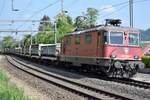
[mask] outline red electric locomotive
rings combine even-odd
[[[85,69],[88,71],[90,71],[98,73],[103,73],[108,76],[111,77],[131,77],[136,74],[136,72],[140,69],[144,68],[144,64],[141,62],[141,58],[142,52],[140,44],[140,33],[138,29],[127,27],[121,27],[119,24],[122,22],[119,20],[106,20],[106,25],[103,25],[83,30],[70,33],[64,36],[61,48],[60,61],[62,61],[66,63],[75,65],[81,68],[81,69]]]

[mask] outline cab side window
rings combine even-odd
[[[69,45],[71,44],[71,37],[67,37],[66,40],[66,44]]]
[[[85,36],[85,43],[88,44],[92,43],[92,35],[90,34],[86,35]]]
[[[98,32],[98,45],[102,44],[101,43],[101,32]]]
[[[80,44],[80,35],[77,35],[75,38],[75,44]]]
[[[104,44],[108,44],[108,32],[104,32]]]

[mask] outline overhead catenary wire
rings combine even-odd
[[[127,4],[124,2],[126,5],[123,5],[123,2],[122,5],[124,6],[122,6],[118,9],[108,14],[102,16],[98,16],[104,19],[100,20],[103,21],[103,20],[107,18],[105,17],[108,17],[120,11],[121,10],[122,10],[129,6],[129,3],[128,5],[129,2]],[[150,1],[150,0],[137,0],[132,2],[134,3],[134,4],[143,2]],[[121,4],[121,3],[120,2],[120,4]],[[109,10],[109,7],[108,8]]]
[[[61,12],[63,8],[63,0],[57,0],[57,1],[51,4],[50,4],[47,6],[33,13],[28,19],[30,19],[39,13],[48,8],[54,5],[60,1],[61,1]],[[122,2],[120,3],[112,5],[115,6],[119,6],[124,4],[128,2]],[[24,24],[25,22],[24,23],[20,25],[17,29],[21,28]],[[110,9],[108,8],[110,7],[106,8],[101,9],[101,10],[108,9]]]
[[[110,7],[104,7],[99,9],[99,11],[101,11],[112,8],[113,7],[118,7],[124,5],[129,5],[129,1],[124,1],[126,2],[123,2],[111,5]],[[148,1],[150,0],[134,0],[133,3],[143,2]]]
[[[20,10],[22,13],[22,14],[19,15],[20,17],[24,15],[25,15],[24,12],[31,6],[32,2],[32,0],[30,0],[27,4],[27,6],[26,4],[24,8]]]
[[[116,7],[121,6],[129,3],[128,2],[129,1],[123,2],[111,5],[110,7],[104,7],[98,10],[101,11],[112,8],[112,7]]]
[[[110,16],[120,11],[121,10],[125,9],[127,6],[128,8],[128,4],[122,6],[121,7],[114,11],[108,14],[102,15],[104,16],[99,16],[98,19],[99,17],[104,18],[102,20],[106,19],[105,18]]]
[[[58,0],[54,2],[55,3],[50,4],[47,6],[33,13],[33,15],[28,18],[30,19],[44,10],[52,6],[60,1],[61,0]],[[113,7],[122,6],[120,5],[124,5],[127,6],[124,4],[128,4],[128,1],[124,2],[123,2],[116,4],[112,5]],[[136,0],[138,1],[134,1],[134,3],[138,2],[149,1],[147,0]],[[109,7],[105,7],[107,8],[99,9],[102,10],[109,9]],[[17,28],[17,29],[21,28],[24,24],[25,22],[24,23]],[[113,13],[112,12],[112,14],[113,14]]]
[[[65,8],[72,8],[73,4],[74,6],[75,4],[76,3],[80,0],[74,0]]]
[[[58,3],[60,0],[58,0],[48,5],[43,8],[42,8],[39,10],[34,12],[28,19],[29,20],[36,15],[40,13],[46,9]],[[20,25],[17,29],[21,28],[25,23],[24,21],[24,23]]]

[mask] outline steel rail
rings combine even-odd
[[[150,89],[150,83],[146,82],[144,82],[136,80],[124,78],[115,78],[110,80],[112,80],[112,81],[124,84],[133,86],[146,89]]]
[[[30,69],[30,71],[32,70],[36,70],[35,71],[54,78],[57,79],[59,79],[60,80],[76,86],[87,90],[88,91],[95,92],[96,94],[103,95],[109,98],[117,99],[126,100],[131,100],[131,98],[126,97],[118,95],[119,94],[116,94],[104,91],[90,86],[83,84],[73,81],[57,76],[49,73],[48,72],[39,70],[35,68],[30,67],[27,65],[23,63],[20,63],[22,62],[15,60],[17,59],[12,58],[13,60],[14,61],[20,64],[21,65],[22,65]],[[72,89],[72,87],[68,87],[63,85],[59,83],[57,83],[51,80],[47,80],[41,77],[42,76],[34,75],[35,76],[47,81],[48,82],[54,83],[59,86],[65,88],[67,88],[68,91],[68,89],[72,91],[73,91],[78,94],[83,95],[86,97],[88,97],[88,99],[95,99],[93,100],[97,99],[95,100],[102,99],[98,96],[93,96],[92,93],[85,93],[82,91]],[[13,65],[22,70],[28,73],[33,75],[33,74],[32,72],[29,72],[29,70],[25,70],[17,66],[11,62],[10,61],[7,56],[8,61]]]

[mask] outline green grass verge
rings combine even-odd
[[[24,97],[24,93],[23,90],[18,89],[16,85],[9,83],[9,79],[8,78],[5,74],[4,71],[3,72],[0,68],[0,100],[30,100],[29,97],[25,96]]]
[[[143,56],[142,59],[143,64],[144,63],[146,68],[150,68],[150,57],[148,56]]]

